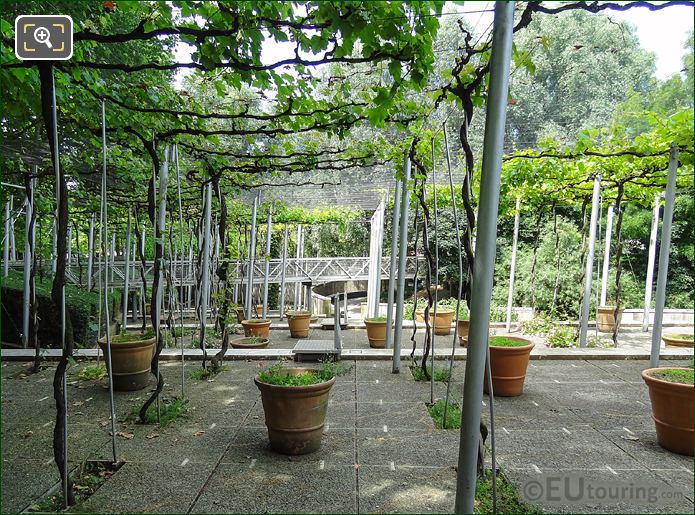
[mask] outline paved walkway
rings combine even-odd
[[[258,362],[229,362],[225,371],[211,382],[187,380],[186,393],[191,411],[187,418],[164,428],[119,423],[118,456],[127,463],[90,498],[81,509],[96,512],[202,513],[283,512],[453,512],[459,432],[435,430],[425,408],[430,396],[429,384],[414,382],[406,366],[399,375],[393,375],[387,362],[355,361],[349,375],[339,378],[332,392],[322,450],[306,457],[287,457],[272,453],[268,448],[260,396],[252,380]],[[528,481],[575,474],[607,484],[649,483],[660,492],[675,492],[678,498],[662,499],[651,505],[638,505],[631,501],[603,503],[582,499],[575,504],[544,505],[549,511],[588,512],[693,512],[693,460],[664,451],[656,444],[647,391],[638,374],[648,363],[641,361],[542,361],[531,362],[524,396],[495,400],[499,462],[513,482],[523,489]],[[23,375],[24,363],[2,363],[2,513],[20,511],[43,496],[58,480],[51,447],[54,412],[51,387],[53,365],[33,376]],[[87,458],[109,458],[108,392],[102,382],[78,382],[72,378],[69,389],[69,452],[73,468]],[[143,402],[145,392],[115,394],[119,420]],[[163,365],[167,397],[180,393],[180,363]],[[464,363],[455,364],[454,398],[461,398]],[[435,397],[444,396],[444,384],[435,384]],[[198,363],[188,363],[187,373]]]

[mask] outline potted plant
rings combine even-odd
[[[692,348],[694,345],[694,336],[691,334],[685,334],[667,333],[662,335],[662,339],[666,347],[687,347]]]
[[[596,321],[599,332],[614,332],[616,324],[616,320],[614,315],[615,311],[615,306],[599,306],[597,309]],[[618,318],[617,323],[619,324],[624,310],[622,307],[618,313]]]
[[[432,308],[430,311],[430,315],[433,320],[434,330],[434,334],[437,335],[445,336],[450,334],[451,327],[454,314],[454,310],[448,307],[438,306],[437,305],[436,314]]]
[[[386,317],[378,317],[366,318],[364,321],[367,331],[367,335],[369,342],[371,348],[384,348],[385,344],[387,327],[386,323],[387,323]]]
[[[300,311],[288,311],[286,314],[291,337],[294,338],[307,338],[309,334],[309,331],[312,315],[309,311]]]
[[[284,454],[295,455],[311,453],[320,448],[328,402],[329,393],[336,380],[336,376],[345,373],[350,369],[332,362],[323,362],[319,369],[299,368],[285,368],[283,361],[266,369],[262,367],[254,381],[261,394],[270,445],[276,451]]]
[[[660,446],[675,453],[693,456],[693,446],[694,426],[693,422],[694,384],[694,374],[692,368],[677,368],[652,368],[641,371],[641,375],[648,387],[652,408],[652,415],[655,423],[657,440]]]
[[[243,307],[237,305],[236,309],[237,323],[241,324],[242,322],[245,318],[245,311]]]
[[[257,304],[259,305],[255,305],[255,312],[258,317],[264,316],[263,315],[263,305],[261,304]]]
[[[522,394],[526,371],[529,361],[530,353],[534,346],[532,342],[523,338],[511,336],[498,336],[489,338],[490,354],[490,365],[492,376],[493,391],[495,396],[518,396]],[[487,377],[484,382],[484,391],[488,394]]]
[[[270,339],[256,336],[251,336],[231,341],[231,346],[238,349],[259,348],[263,348],[267,347]]]
[[[145,333],[125,333],[111,337],[111,359],[113,388],[117,391],[133,391],[142,389],[148,384],[151,362],[157,337],[150,331]],[[106,356],[107,350],[106,336],[97,341],[101,350]]]
[[[272,321],[265,319],[252,319],[250,320],[244,320],[240,323],[244,329],[245,335],[246,337],[255,336],[259,337],[268,338],[269,336],[269,329]]]
[[[457,333],[459,340],[460,345],[466,348],[468,343],[469,321],[469,313],[465,301],[461,300],[459,304],[458,314]],[[455,310],[455,302],[453,306]]]

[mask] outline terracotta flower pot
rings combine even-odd
[[[693,456],[693,448],[694,426],[693,420],[694,388],[692,384],[674,383],[652,377],[652,373],[663,368],[652,368],[641,371],[641,375],[648,387],[652,408],[652,415],[655,423],[657,440],[660,446],[675,453]]]
[[[415,321],[420,323],[424,323],[424,310],[416,310],[415,313]]]
[[[142,389],[148,384],[151,362],[153,356],[156,337],[145,338],[118,342],[123,337],[113,336],[111,340],[111,356],[113,387],[115,391],[133,391]],[[102,337],[97,343],[106,357],[107,349],[106,338]],[[108,360],[105,360],[108,366]]]
[[[526,345],[512,347],[490,346],[490,364],[492,375],[492,383],[495,396],[503,396],[508,397],[521,395],[523,392],[523,387],[531,350],[534,348],[534,344],[530,341],[523,338],[508,336],[504,338],[521,342],[527,342]],[[487,379],[487,373],[484,380],[484,392],[488,394]]]
[[[615,306],[599,306],[597,309],[596,321],[599,332],[613,332],[615,329],[616,321],[614,316]],[[624,309],[621,308],[618,313],[618,323],[620,323]]]
[[[367,331],[367,335],[369,342],[371,348],[384,348],[385,346],[387,326],[386,320],[375,320],[365,319],[364,321]]]
[[[269,338],[269,329],[272,321],[265,319],[253,319],[251,320],[244,320],[240,323],[244,329],[245,335],[247,337],[257,336],[258,337]]]
[[[264,348],[268,346],[269,342],[269,338],[251,337],[234,340],[230,343],[233,348],[241,349]]]
[[[469,320],[458,320],[458,335],[459,341],[461,346],[467,347],[468,342]]]
[[[435,316],[433,309],[430,311],[430,315],[434,321],[434,335],[449,335],[451,330],[452,320],[453,322],[454,311],[446,309],[438,308]]]
[[[261,382],[257,376],[254,381],[261,393],[267,429],[271,447],[276,451],[284,454],[297,455],[314,452],[320,448],[328,402],[330,390],[335,382],[335,378],[319,384],[302,386],[289,386],[273,385]],[[308,371],[310,369],[297,368],[288,370],[288,373],[297,374]]]
[[[666,347],[684,347],[693,348],[694,344],[694,338],[692,334],[689,335],[685,334],[665,333],[667,334],[662,334],[662,339]]]
[[[286,313],[290,332],[291,338],[308,338],[312,315],[309,311],[289,311]]]
[[[255,312],[258,317],[261,317],[263,314],[263,305],[261,304],[255,306]]]

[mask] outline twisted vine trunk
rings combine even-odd
[[[56,270],[51,291],[51,298],[58,311],[58,326],[67,337],[68,316],[66,316],[64,327],[61,320],[61,307],[64,301],[63,294],[65,281],[68,217],[68,192],[64,172],[59,166],[58,142],[52,129],[57,123],[53,111],[54,84],[52,63],[48,62],[40,62],[38,66],[41,92],[41,109],[54,167],[54,173],[57,172],[57,193],[59,198],[56,210],[57,218],[57,245]],[[56,407],[56,420],[53,432],[53,445],[54,459],[58,468],[64,490],[67,490],[67,497],[64,501],[67,506],[72,506],[75,502],[72,484],[68,471],[67,453],[64,438],[66,427],[65,383],[67,367],[72,356],[73,348],[72,338],[63,337],[63,352],[53,377],[53,395]]]
[[[468,131],[470,120],[472,116],[472,105],[469,109],[464,109],[464,121],[460,129],[459,134],[465,159],[465,173],[461,191],[463,205],[466,215],[466,219],[465,232],[463,240],[463,245],[468,267],[468,273],[463,285],[463,294],[469,311],[471,307],[471,301],[472,281],[474,265],[473,236],[476,221],[472,198],[472,185],[474,166],[474,159],[473,152],[468,139]]]
[[[612,338],[614,346],[617,346],[617,340],[620,323],[619,315],[620,307],[620,303],[621,285],[620,281],[622,272],[621,261],[623,246],[621,234],[621,229],[623,217],[623,211],[620,206],[624,190],[624,183],[619,181],[615,203],[615,211],[618,213],[615,230],[616,242],[616,252],[615,256],[616,262],[615,293],[615,304],[614,317],[615,323]]]
[[[40,371],[41,359],[41,349],[37,338],[38,332],[38,319],[37,315],[38,309],[35,291],[35,278],[37,266],[37,254],[34,243],[35,239],[36,215],[36,207],[32,205],[32,213],[29,222],[29,228],[27,236],[31,254],[32,261],[30,270],[29,285],[29,332],[27,340],[28,344],[34,347],[35,351],[34,362],[31,372],[36,373]],[[32,182],[33,178],[29,173],[25,177],[25,187],[27,202],[33,198],[33,186]],[[25,254],[24,259],[28,258]]]
[[[136,252],[141,265],[139,270],[140,274],[141,282],[144,286],[146,283],[145,275],[146,261],[142,246],[140,244],[142,235],[139,229],[140,225],[139,210],[136,206],[135,213],[135,217],[136,223],[134,224],[134,228],[136,236]],[[141,299],[141,332],[144,333],[146,329],[146,288],[143,288],[143,295]]]
[[[539,210],[536,222],[536,229],[534,235],[534,240],[532,264],[531,275],[531,305],[535,314],[536,304],[536,276],[537,258],[537,254],[541,229],[541,223],[543,214],[543,210]]]
[[[213,366],[217,367],[221,366],[225,355],[229,346],[229,322],[228,317],[230,304],[232,303],[232,295],[231,286],[228,282],[228,272],[230,261],[230,254],[227,242],[227,207],[225,198],[219,186],[219,176],[214,176],[212,184],[220,206],[220,213],[218,223],[218,235],[221,251],[220,261],[216,272],[219,280],[220,287],[222,290],[222,301],[218,312],[217,321],[218,327],[221,332],[222,338],[220,350],[213,359]]]
[[[148,196],[149,203],[148,208],[150,219],[154,228],[154,257],[152,293],[150,301],[150,315],[152,326],[156,336],[156,345],[155,352],[152,358],[150,368],[151,372],[157,379],[156,389],[145,402],[139,412],[140,421],[145,424],[147,411],[152,403],[157,400],[163,388],[164,378],[159,369],[159,357],[163,348],[164,341],[159,327],[160,323],[160,316],[158,309],[160,282],[160,274],[163,257],[163,240],[161,224],[157,222],[157,208],[154,196],[155,186],[156,188],[154,175],[150,180],[149,190],[152,194]],[[160,202],[166,204],[166,190],[167,184],[165,175],[161,173],[160,182]],[[150,152],[155,172],[159,170],[159,161],[153,144],[147,147]]]

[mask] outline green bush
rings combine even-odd
[[[96,320],[99,309],[99,291],[88,292],[72,284],[66,284],[65,289],[66,313],[66,342],[72,342],[77,346],[88,346],[95,342],[97,329]],[[3,341],[20,344],[21,338],[23,291],[23,274],[12,270],[8,276],[3,279],[2,292],[2,302],[3,308],[0,317]],[[39,344],[43,347],[60,347],[60,312],[51,299],[52,280],[46,278],[42,281],[36,276],[36,296],[38,307],[39,328],[38,335]],[[109,294],[111,319],[116,321],[121,311],[121,291],[115,290]]]
[[[550,348],[571,348],[577,346],[577,336],[573,327],[564,325],[555,325],[547,335],[546,342]]]

